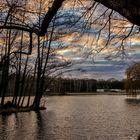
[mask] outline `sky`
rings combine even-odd
[[[106,79],[114,78],[118,80],[121,80],[126,78],[125,72],[126,68],[133,63],[140,60],[140,43],[138,31],[138,27],[135,25],[129,37],[122,42],[123,38],[128,35],[131,30],[132,24],[128,22],[125,18],[121,17],[118,13],[112,13],[110,25],[107,21],[109,17],[108,16],[111,12],[111,10],[107,10],[103,5],[99,5],[96,9],[93,15],[89,18],[91,14],[90,12],[86,15],[81,18],[74,26],[70,27],[66,23],[69,23],[77,19],[84,13],[84,9],[77,7],[72,11],[70,7],[67,7],[58,13],[62,17],[56,22],[64,23],[66,24],[61,26],[56,30],[61,34],[61,32],[66,32],[69,34],[59,40],[55,41],[55,45],[60,43],[64,48],[58,51],[58,55],[62,56],[66,59],[72,61],[72,66],[63,70],[68,72],[63,73],[62,77],[68,78],[89,79],[103,79],[108,80]],[[99,34],[101,30],[99,40],[97,41]],[[63,20],[63,14],[65,14],[65,18]],[[106,27],[104,29],[103,27],[106,23]],[[107,45],[108,39],[111,39]],[[122,50],[123,46],[125,48]],[[53,47],[53,42],[52,45]]]
[[[92,79],[104,79],[115,78],[121,80],[125,78],[125,71],[128,66],[135,62],[140,61],[140,41],[139,28],[136,26],[134,26],[123,17],[117,13],[113,12],[102,5],[96,3],[96,5],[93,0],[70,0],[64,2],[63,6],[58,12],[52,23],[51,23],[49,27],[48,32],[52,30],[52,25],[53,23],[55,27],[53,37],[51,45],[52,50],[56,48],[56,54],[57,62],[70,61],[71,65],[61,70],[60,73],[64,73],[61,76],[65,78]],[[28,0],[27,8],[30,12],[26,12],[24,21],[23,26],[38,27],[38,14],[40,9],[42,14],[41,17],[43,17],[48,9],[48,4],[51,8],[51,2],[44,0],[40,0],[44,3],[41,8],[40,7],[39,0]],[[8,13],[8,9],[4,8],[4,13],[1,17],[3,17],[5,21],[6,13]],[[32,59],[36,57],[36,53],[33,49],[33,55],[31,55]],[[20,19],[20,11],[18,16],[16,17]],[[126,40],[125,37],[129,34],[130,35]],[[131,33],[132,26],[133,29]],[[89,7],[91,7],[91,11]]]

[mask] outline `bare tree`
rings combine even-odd
[[[130,95],[135,96],[139,93],[140,87],[140,63],[138,62],[135,63],[128,67],[128,69],[126,71],[126,77],[127,75],[126,84],[126,90],[129,96]]]

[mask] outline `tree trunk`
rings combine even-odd
[[[95,0],[95,1],[100,3],[109,8],[116,11],[120,14],[126,18],[131,22],[134,24],[138,25],[139,27],[140,25],[140,0]]]

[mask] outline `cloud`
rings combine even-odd
[[[129,34],[131,30],[132,24],[115,12],[111,17],[113,19],[111,20],[110,31],[109,28],[108,15],[111,11],[109,9],[105,14],[106,9],[103,5],[98,6],[94,13],[89,21],[87,20],[90,15],[88,12],[86,16],[79,17],[85,12],[85,8],[80,4],[75,5],[73,9],[72,8],[74,3],[70,1],[65,3],[63,9],[58,12],[58,17],[62,17],[56,23],[60,26],[55,30],[61,32],[68,34],[60,38],[61,39],[56,40],[54,44],[58,45],[59,43],[63,45],[62,49],[58,49],[57,54],[67,58],[71,59],[73,65],[69,68],[64,70],[71,70],[68,72],[63,74],[64,77],[81,78],[105,79],[112,78],[121,79],[125,78],[125,69],[131,64],[136,61],[140,61],[140,43],[139,36],[137,33],[138,29],[135,25],[132,33],[130,37],[124,40],[123,39]],[[90,1],[81,1],[87,4]],[[71,26],[74,21],[78,22],[72,26]],[[123,51],[122,42],[125,49]],[[103,26],[106,24],[106,27]],[[95,19],[100,18],[97,20]],[[65,16],[65,21],[64,19]]]

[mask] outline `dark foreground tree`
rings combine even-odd
[[[126,18],[132,23],[136,25],[140,26],[140,0],[93,0],[97,2],[98,2],[111,9],[116,11],[120,14]],[[68,1],[66,0],[55,0],[53,4],[52,5],[52,6],[46,14],[41,26],[41,30],[39,34],[39,35],[44,36],[44,35],[46,32],[49,25],[49,24],[53,18],[54,17],[64,1]]]
[[[38,110],[40,108],[40,104],[41,98],[46,88],[45,77],[46,79],[46,70],[48,74],[49,72],[50,68],[46,68],[51,64],[48,65],[50,55],[51,57],[51,63],[53,63],[53,67],[60,67],[59,63],[56,64],[58,65],[54,65],[55,53],[55,48],[57,51],[57,46],[52,50],[51,45],[52,40],[55,40],[53,35],[55,27],[54,23],[50,27],[47,36],[41,37],[37,34],[33,34],[34,26],[39,30],[40,26],[43,14],[44,14],[45,0],[43,2],[42,0],[38,1],[35,8],[32,5],[30,11],[29,8],[30,1],[27,0],[23,1],[13,1],[4,1],[0,2],[0,14],[2,15],[0,21],[0,40],[2,40],[0,44],[0,54],[1,68],[0,87],[1,104],[0,108],[5,108],[5,104],[6,102],[5,97],[9,96],[12,96],[12,100],[10,104],[8,101],[8,107],[17,107],[15,108],[25,107]],[[28,16],[31,14],[37,18],[36,24],[29,22],[30,17]],[[31,100],[31,95],[35,95],[34,102],[33,100],[33,104]],[[69,64],[68,61],[65,63],[63,63],[63,68]],[[25,103],[25,96],[28,96],[27,103]],[[62,49],[60,45],[58,49]],[[31,52],[34,51],[34,53]]]
[[[116,0],[94,0],[94,1],[102,4],[108,8],[112,9],[112,10],[116,11],[120,14],[126,18],[132,23],[136,25],[140,26],[140,0]],[[52,4],[49,8],[49,9],[46,14],[42,22],[41,27],[40,29],[34,28],[28,28],[24,26],[14,25],[9,26],[5,24],[1,26],[0,25],[0,29],[14,29],[23,30],[29,32],[33,32],[40,36],[44,36],[47,31],[48,27],[50,23],[57,13],[57,12],[61,7],[63,3],[64,2],[66,1],[67,3],[67,0],[54,0]],[[12,8],[14,8],[15,5],[14,4]],[[90,7],[89,11],[91,9]]]
[[[140,0],[95,0],[95,1],[100,3],[109,8],[116,11],[126,18],[131,22],[134,24],[138,25],[139,27],[140,25]]]

